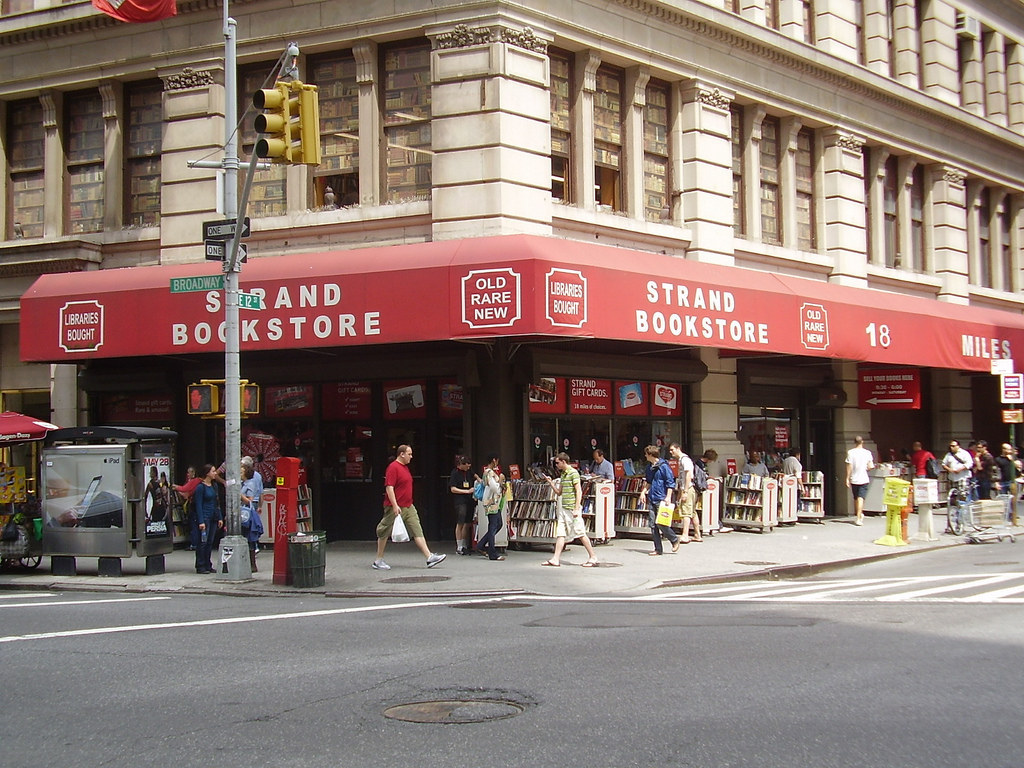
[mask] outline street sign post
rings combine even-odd
[[[1017,373],[1001,375],[1001,401],[1005,404],[1019,404],[1024,403],[1024,374]]]

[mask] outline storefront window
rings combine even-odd
[[[781,408],[761,408],[741,407],[740,411],[738,435],[747,456],[755,452],[761,454],[770,472],[781,471],[782,462],[789,452],[800,446],[799,419],[796,410]]]

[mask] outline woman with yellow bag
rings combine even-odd
[[[650,445],[644,449],[645,459],[649,462],[645,472],[645,482],[639,498],[642,505],[646,500],[654,548],[648,555],[659,556],[663,554],[662,535],[666,537],[671,544],[673,553],[678,552],[680,544],[679,538],[671,526],[674,513],[672,497],[676,487],[675,476],[667,461],[660,457],[658,446]]]

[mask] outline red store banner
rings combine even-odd
[[[371,417],[371,400],[372,392],[371,387],[368,383],[352,382],[341,382],[339,383],[327,383],[322,386],[322,404],[321,409],[323,418],[329,420],[349,420],[368,421]]]
[[[266,309],[242,315],[240,337],[242,351],[273,350],[500,337],[580,337],[843,359],[884,365],[921,366],[989,372],[992,359],[1013,359],[1016,350],[1024,350],[1024,318],[1019,314],[734,267],[700,263],[682,258],[538,236],[518,235],[372,248],[301,256],[303,270],[295,270],[296,255],[250,261],[241,275],[241,289],[263,296]],[[219,265],[203,263],[42,275],[21,299],[21,355],[25,362],[68,362],[88,359],[223,352],[223,291],[202,289],[202,280],[214,280]],[[147,306],[148,323],[138,323],[137,306]],[[183,289],[180,280],[197,284]]]
[[[921,409],[921,388],[920,371],[915,368],[860,368],[858,372],[858,409]]]
[[[569,406],[569,412],[573,414],[610,414],[612,410],[612,384],[610,380],[596,379],[570,378],[568,382]]]

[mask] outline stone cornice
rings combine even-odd
[[[129,26],[95,9],[90,2],[62,4],[21,14],[0,17],[0,47],[47,40],[119,26]],[[178,17],[195,12],[222,8],[220,0],[177,0]],[[231,0],[232,4],[249,3],[255,0]],[[163,23],[174,23],[173,19]],[[19,27],[18,21],[24,21]]]

